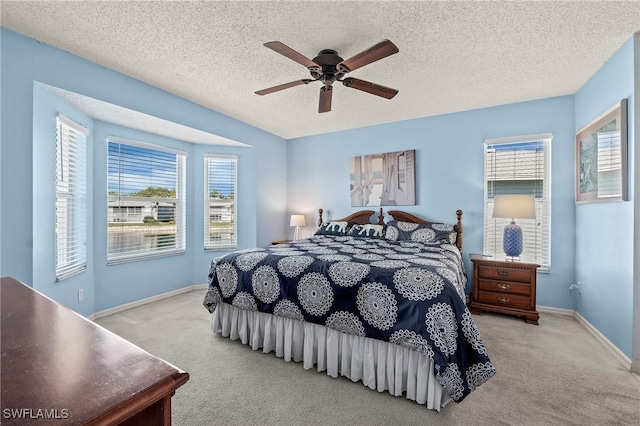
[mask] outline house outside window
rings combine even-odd
[[[186,154],[182,151],[152,144],[114,137],[108,137],[108,144],[107,258],[108,264],[184,253],[186,244]]]
[[[204,244],[205,250],[215,250],[232,249],[237,247],[237,157],[207,154],[204,159],[205,181]]]
[[[485,166],[485,181],[484,236],[483,253],[498,256],[503,256],[503,230],[511,219],[492,218],[495,195],[507,194],[522,194],[533,195],[535,200],[536,219],[519,219],[515,221],[523,230],[523,251],[521,257],[526,260],[540,264],[542,271],[550,271],[551,185],[551,133],[510,138],[485,140],[484,148]]]

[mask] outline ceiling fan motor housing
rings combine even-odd
[[[335,81],[340,79],[344,76],[344,72],[338,72],[336,67],[339,63],[343,62],[343,58],[340,57],[335,50],[329,49],[324,49],[312,60],[321,67],[320,69],[314,68],[309,68],[310,71],[313,78],[321,80],[325,85],[330,85]]]

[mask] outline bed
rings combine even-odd
[[[387,213],[394,219],[385,224],[382,208],[375,223],[370,223],[374,210],[362,210],[341,219],[324,222],[320,208],[317,232],[313,237],[269,247],[240,250],[212,260],[209,271],[209,285],[203,304],[212,314],[212,331],[266,353],[271,351],[288,361],[302,362],[305,369],[316,368],[333,377],[345,376],[370,388],[410,399],[438,411],[450,401],[461,402],[467,395],[494,375],[495,371],[465,301],[465,286],[467,278],[462,260],[462,211],[458,210],[455,225],[428,221],[406,212],[393,209]]]

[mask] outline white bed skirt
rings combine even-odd
[[[381,392],[386,391],[395,396],[401,396],[404,392],[407,398],[434,410],[440,411],[451,399],[434,377],[433,360],[420,355],[416,351],[393,344],[365,337],[353,336],[316,324],[255,311],[249,311],[224,303],[219,303],[212,316],[212,331],[234,340],[238,340],[256,350],[261,348],[265,354],[271,351],[288,362],[292,361],[303,362],[304,369],[311,369],[316,365],[318,371],[326,371],[331,377],[346,376],[355,382],[360,380],[366,386]]]

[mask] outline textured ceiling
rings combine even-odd
[[[2,1],[2,26],[77,55],[283,137],[290,138],[490,106],[575,93],[604,62],[640,28],[640,2],[519,2],[430,2],[312,1],[282,2],[87,1]],[[317,114],[319,83],[300,86],[264,96],[256,96],[254,91],[310,76],[304,67],[262,46],[264,42],[278,40],[312,59],[321,49],[333,49],[346,59],[386,38],[393,41],[400,50],[397,54],[356,70],[348,75],[400,90],[392,101],[335,84],[332,112]]]

